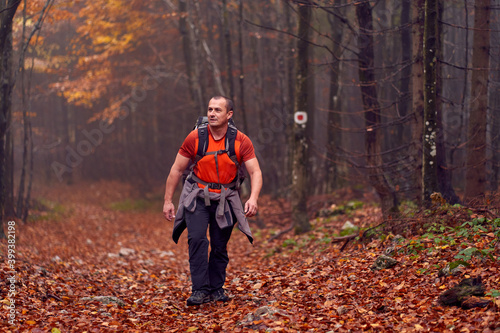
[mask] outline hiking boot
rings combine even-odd
[[[207,294],[201,291],[194,291],[191,296],[187,299],[187,305],[190,306],[196,305],[200,305],[204,303],[210,302],[211,298],[210,295]]]
[[[210,295],[212,301],[217,301],[226,302],[230,300],[230,299],[226,294],[223,288],[217,290]]]

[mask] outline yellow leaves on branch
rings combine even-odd
[[[79,15],[84,20],[77,30],[78,34],[83,38],[89,41],[93,47],[92,51],[110,56],[132,51],[135,47],[143,42],[147,41],[152,32],[152,23],[157,15],[153,12],[149,11],[145,3],[136,1],[116,0],[112,1],[106,0],[100,0],[96,1],[87,1],[87,4],[80,10]],[[136,10],[131,10],[131,6],[136,7]]]
[[[67,20],[74,18],[74,14],[70,11],[67,5],[62,2],[55,1],[51,4],[49,15],[47,15],[45,21],[50,24],[51,23]],[[27,5],[26,10],[27,21],[26,24],[29,27],[34,26],[37,20],[40,13],[46,5],[47,0],[31,0],[26,2]],[[19,28],[20,29],[22,25],[22,14],[24,10],[24,6],[25,2],[21,1],[16,15],[16,29]]]
[[[69,32],[68,37],[72,39],[69,45],[59,46],[67,48],[67,57],[66,62],[52,64],[52,54],[45,55],[42,61],[38,61],[39,68],[47,72],[52,68],[59,68],[59,82],[49,85],[70,103],[90,108],[101,98],[105,95],[110,99],[117,100],[113,96],[118,96],[123,89],[123,85],[134,80],[126,69],[130,68],[140,62],[135,62],[128,56],[124,56],[138,51],[146,43],[151,42],[151,36],[158,36],[157,30],[164,26],[164,13],[160,10],[161,4],[134,0],[80,0],[65,8],[74,14],[73,19],[66,22],[61,22]],[[53,26],[56,32],[61,30],[61,24]],[[161,21],[163,25],[157,23]]]
[[[88,107],[91,107],[95,101],[105,94],[109,85],[109,80],[111,79],[109,67],[105,67],[94,70],[90,70],[86,72],[86,75],[75,80],[66,80],[52,84],[51,87],[59,92],[68,102]]]

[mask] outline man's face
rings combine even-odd
[[[226,101],[223,97],[219,99],[210,99],[208,107],[207,114],[209,125],[214,128],[216,128],[225,125],[231,117],[234,111],[227,112]]]

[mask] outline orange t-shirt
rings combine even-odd
[[[237,167],[225,152],[217,156],[219,168],[219,178],[217,175],[217,170],[215,160],[215,154],[205,155],[196,165],[193,170],[197,177],[206,182],[211,183],[216,183],[227,184],[232,182],[237,175]],[[240,165],[251,159],[256,157],[253,145],[250,139],[239,130],[235,139],[235,152]],[[179,154],[192,160],[194,159],[198,150],[198,145],[199,141],[197,128],[187,136],[179,150]],[[206,152],[212,152],[225,149],[225,144],[226,136],[218,140],[214,140],[209,128],[207,125],[208,131],[208,139],[209,143]]]

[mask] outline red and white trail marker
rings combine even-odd
[[[296,111],[294,115],[294,120],[296,124],[302,125],[307,123],[307,113],[303,111]]]

